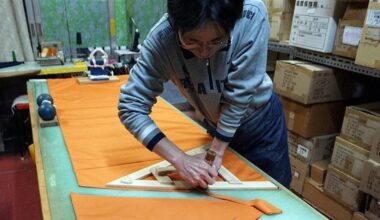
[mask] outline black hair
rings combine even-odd
[[[242,11],[243,7],[243,0],[167,0],[167,9],[169,16],[171,22],[175,29],[180,31],[184,33],[193,29],[201,26],[211,21],[218,23],[227,32],[225,33],[230,33],[236,22],[241,16]]]

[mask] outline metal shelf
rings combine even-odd
[[[276,42],[269,42],[268,48],[270,51],[282,53],[288,54],[292,55],[294,52],[295,48],[291,46],[286,43]]]
[[[271,51],[289,54],[292,59],[297,58],[328,66],[349,71],[373,77],[380,78],[380,70],[379,70],[358,65],[355,64],[353,60],[336,56],[331,54],[327,54],[295,47],[289,45],[285,43],[270,42],[268,48]]]

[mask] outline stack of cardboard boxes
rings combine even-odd
[[[378,69],[380,69],[380,2],[377,0],[370,0],[368,5],[368,0],[320,0],[312,1],[296,0],[292,22],[289,41],[290,45],[315,51],[326,53],[331,53],[348,58],[355,59],[356,64]]]
[[[330,53],[355,60],[355,64],[373,68],[380,69],[380,2],[377,0],[317,0],[313,1],[295,0],[263,0],[268,8],[271,31],[270,36],[271,41],[289,41],[289,44],[298,47],[324,53]]]
[[[380,2],[377,0],[370,0],[368,7],[367,14],[362,34],[358,48],[357,57],[356,55],[355,63],[361,65],[373,68],[380,69]]]
[[[379,204],[380,196],[380,102],[366,104],[358,106],[353,106],[347,109],[346,114],[342,128],[342,137],[346,138],[349,141],[369,151],[369,159],[362,162],[359,190],[367,194],[367,198],[363,203],[365,215],[369,219],[380,219],[380,202]]]
[[[309,176],[311,165],[317,162],[315,176],[320,176],[317,182],[322,185],[324,176],[323,165],[329,162],[318,162],[330,158],[336,135],[340,130],[344,114],[345,108],[344,100],[351,97],[352,80],[345,74],[331,68],[304,61],[285,60],[277,61],[273,83],[275,92],[282,96],[281,99],[283,104],[287,125],[289,132],[288,138],[289,146],[289,151],[293,174],[293,180],[291,184],[291,188],[298,193],[302,194],[305,178]]]
[[[354,86],[354,75],[327,67],[304,61],[286,60],[278,60],[276,64],[273,79],[275,92],[281,95],[288,131],[289,153],[291,162],[293,178],[291,188],[319,210],[334,219],[375,219],[380,220],[380,103],[375,103],[345,107],[346,100],[356,96]],[[358,0],[318,0],[312,1],[296,0],[289,42],[291,45],[325,53],[330,53],[355,60],[357,64],[380,69],[380,0]]]
[[[270,24],[270,33],[269,40],[277,42],[288,42],[290,34],[291,27],[294,9],[295,1],[297,0],[263,0],[267,7],[269,20]],[[272,51],[268,51],[268,56],[267,71],[272,76],[275,69],[276,60],[281,59],[289,59],[289,56],[286,54],[280,54]]]
[[[345,4],[336,0],[325,0],[311,1],[297,0],[296,2],[292,25],[291,29],[290,42],[291,45],[316,51],[328,53],[332,52],[338,21],[344,11]]]
[[[328,166],[327,174],[322,188],[314,184],[313,180],[310,179],[306,181],[303,193],[304,199],[310,202],[319,209],[336,219],[349,219],[349,215],[361,219],[380,219],[380,206],[378,202],[380,195],[380,106],[380,102],[373,103],[347,107],[345,113],[340,135],[336,138],[332,155],[331,162]],[[327,202],[330,206],[324,206]]]
[[[352,3],[348,4],[345,12],[343,16],[339,21],[332,53],[339,56],[346,57],[352,59],[356,59],[358,45],[362,34],[362,30],[367,10],[368,2],[360,2],[356,3]]]
[[[270,32],[270,40],[275,41],[280,41],[280,42],[289,40],[290,32],[295,4],[295,0],[264,0],[268,10],[269,20],[271,29]]]

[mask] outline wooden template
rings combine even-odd
[[[107,80],[92,80],[88,78],[90,77],[78,77],[77,80],[79,84],[87,84],[102,83],[106,83],[119,81],[119,77],[115,76],[109,76],[111,77]]]
[[[132,173],[105,184],[110,187],[127,188],[172,189],[170,190],[181,189],[190,189],[195,188],[189,184],[184,181],[175,181],[171,180],[167,173],[175,172],[175,168],[167,161],[163,161]],[[218,181],[213,184],[208,186],[208,189],[213,190],[251,190],[258,189],[275,190],[279,188],[270,181],[241,181],[227,169],[222,165],[218,172],[220,176],[225,180],[223,181]],[[195,155],[205,153],[209,146],[209,144],[191,150],[185,153],[191,155]],[[157,180],[141,180],[144,178],[152,174]]]
[[[54,119],[50,120],[44,120],[39,117],[39,123],[41,127],[48,127],[60,125],[59,124],[57,116],[55,116]]]

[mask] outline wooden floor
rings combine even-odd
[[[28,154],[26,154],[23,160],[18,153],[2,153],[0,156],[0,219],[9,220],[22,220],[26,219],[31,220],[38,220],[42,219],[40,200],[38,189],[38,183],[35,165]]]

